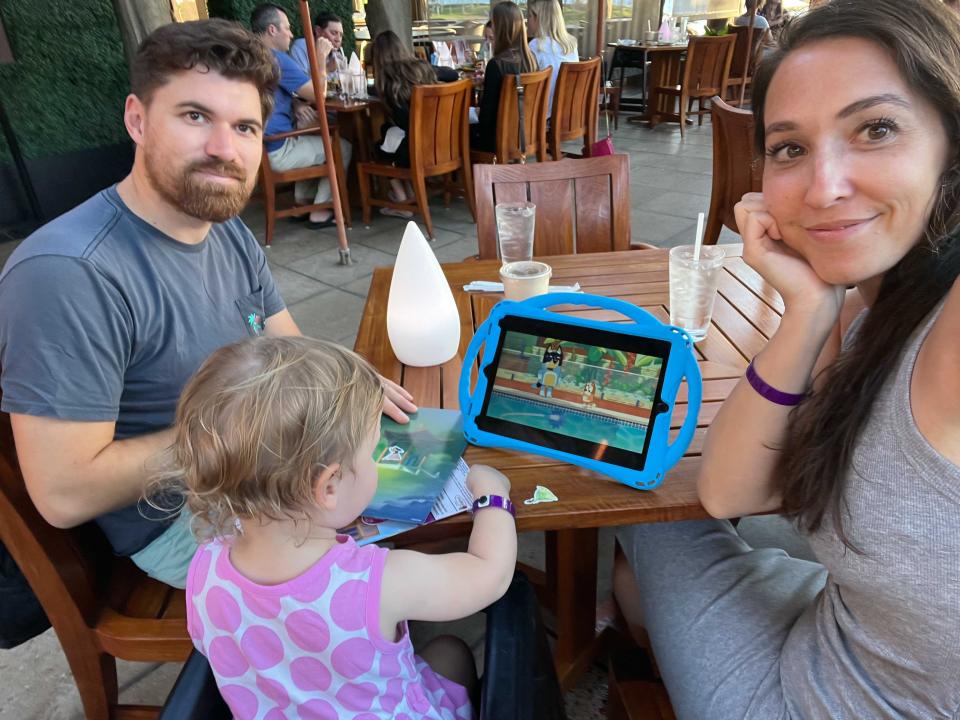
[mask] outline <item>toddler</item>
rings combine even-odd
[[[463,642],[451,637],[438,638],[414,654],[406,620],[449,621],[475,613],[505,594],[516,562],[516,534],[507,478],[489,467],[473,466],[467,481],[478,501],[467,552],[436,555],[358,545],[336,530],[351,523],[371,501],[378,482],[373,453],[379,439],[379,419],[383,399],[380,379],[364,359],[337,345],[313,339],[261,337],[238,342],[215,351],[186,386],[179,404],[171,463],[187,488],[187,500],[202,542],[192,562],[187,579],[188,630],[197,648],[207,656],[222,694],[237,718],[272,720],[283,718],[472,718],[477,679],[471,653]]]

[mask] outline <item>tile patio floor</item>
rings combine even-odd
[[[359,210],[354,211],[354,226],[348,233],[355,264],[349,267],[338,267],[335,231],[311,231],[301,225],[280,221],[267,258],[287,304],[304,333],[353,346],[373,267],[393,264],[406,221],[377,215],[368,228],[361,223]],[[624,113],[613,138],[618,151],[631,154],[631,223],[633,240],[665,247],[692,242],[697,214],[708,210],[711,185],[711,125],[690,128],[682,143],[677,125],[661,125],[653,131],[626,122]],[[13,651],[0,651],[0,720],[71,720],[82,717],[75,685],[52,629]],[[440,262],[456,262],[476,252],[476,232],[464,201],[456,201],[446,209],[438,202],[432,212],[437,235],[433,248]],[[178,671],[178,666],[120,662],[121,702],[161,704]],[[571,720],[602,718],[606,689],[603,668],[596,668],[586,675],[576,690],[567,696]],[[609,597],[613,533],[601,532],[600,598]],[[542,534],[532,533],[521,536],[520,559],[542,568]],[[482,653],[482,621],[456,623],[453,629],[469,639],[478,653]],[[242,216],[262,242],[264,231],[262,207],[254,202]],[[0,262],[4,262],[15,243],[0,243]],[[737,241],[737,236],[724,228],[721,241]],[[421,629],[417,634],[422,637],[432,634],[432,629]]]

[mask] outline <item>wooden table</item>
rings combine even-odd
[[[348,118],[352,124],[352,134],[357,146],[356,162],[366,162],[372,160],[371,142],[379,131],[379,127],[374,127],[376,120],[375,115],[383,116],[383,106],[381,101],[375,97],[359,100],[330,97],[325,100],[326,111],[337,113],[338,121]]]
[[[725,244],[728,255],[721,281],[710,332],[695,348],[705,384],[697,430],[685,457],[674,467],[661,487],[653,491],[637,491],[592,472],[539,456],[470,446],[465,457],[469,463],[486,463],[505,472],[512,482],[511,498],[517,506],[517,531],[546,531],[547,547],[546,581],[557,623],[555,659],[562,687],[570,689],[596,653],[596,587],[598,527],[637,523],[684,520],[707,517],[697,498],[695,482],[705,430],[755,354],[760,351],[779,324],[783,308],[780,298],[741,258],[742,246]],[[384,375],[405,386],[423,407],[458,408],[457,385],[467,344],[500,295],[463,292],[463,285],[473,280],[498,280],[499,261],[478,261],[444,265],[461,317],[461,342],[458,356],[444,365],[426,368],[405,367],[396,359],[388,341],[385,318],[392,268],[375,269],[355,347]],[[663,321],[669,321],[668,260],[667,250],[637,250],[539,258],[553,266],[553,283],[567,285],[578,281],[585,292],[621,298],[646,309]],[[471,517],[462,514],[416,531],[417,539],[430,539],[469,532]],[[538,483],[549,487],[560,498],[557,503],[523,505]],[[570,307],[569,312],[612,321],[623,321],[623,317],[609,311]],[[672,422],[674,428],[683,424],[685,395],[683,387]]]
[[[651,113],[648,104],[647,86],[651,87],[680,84],[682,61],[687,49],[687,43],[671,44],[647,43],[640,43],[636,45],[624,45],[616,43],[608,43],[607,47],[614,48],[614,52],[633,53],[642,54],[642,61],[644,69],[644,81],[641,88],[641,101],[643,112],[643,116],[627,118],[629,122],[637,122],[646,121]],[[649,70],[645,69],[648,61],[650,62]],[[611,63],[610,75],[614,69]]]

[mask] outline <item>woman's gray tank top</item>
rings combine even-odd
[[[918,350],[943,306],[939,306],[917,329],[876,401],[854,452],[845,495],[848,511],[844,529],[862,555],[844,547],[829,519],[809,539],[817,558],[829,571],[828,582],[815,603],[801,616],[789,634],[781,655],[781,674],[786,702],[793,718],[865,720],[875,718],[960,718],[960,468],[939,454],[919,432],[911,412],[910,385]],[[848,339],[859,329],[862,315],[848,333]]]

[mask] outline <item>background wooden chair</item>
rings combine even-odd
[[[582,157],[590,157],[591,149],[597,138],[598,106],[594,98],[600,93],[601,70],[600,57],[580,62],[567,62],[561,63],[555,87],[552,113],[547,134],[550,154],[556,161],[562,157],[561,143],[579,139],[583,140]]]
[[[729,105],[739,106],[741,91],[745,89],[745,96],[748,96],[760,51],[768,41],[770,31],[766,29],[753,28],[752,40],[748,48],[748,27],[742,26],[730,26],[730,33],[736,36],[729,77],[727,84],[727,94],[723,97]]]
[[[692,111],[692,104],[695,99],[698,104],[698,124],[702,125],[704,114],[711,111],[704,108],[703,101],[716,95],[724,98],[730,71],[734,44],[737,38],[733,35],[714,37],[692,37],[689,43],[680,85],[654,86],[650,92],[650,105],[652,109],[649,126],[653,127],[662,120],[680,122],[681,138],[685,135],[686,118]],[[662,101],[670,96],[679,98],[678,113],[667,113],[662,110]]]
[[[475,165],[478,246],[480,259],[494,259],[498,257],[495,205],[500,202],[530,201],[536,204],[534,254],[538,256],[630,250],[629,157],[623,153],[595,158],[572,159],[526,165]]]
[[[271,245],[277,219],[304,215],[317,210],[326,209],[335,209],[333,201],[318,204],[298,205],[278,209],[277,200],[281,186],[289,185],[298,181],[325,178],[329,178],[331,167],[335,170],[344,218],[347,227],[351,226],[351,216],[345,170],[342,159],[339,133],[333,128],[331,143],[333,150],[333,162],[282,171],[276,171],[271,168],[268,153],[264,145],[260,171],[261,185],[264,199],[266,222],[265,245]],[[306,135],[319,135],[321,131],[320,127],[310,127],[264,137],[264,143],[268,142]]]
[[[430,239],[434,236],[429,208],[426,179],[431,177],[459,175],[457,182],[445,182],[441,190],[448,201],[451,189],[455,187],[461,190],[474,216],[472,169],[468,158],[469,148],[468,111],[472,89],[472,80],[465,79],[453,83],[417,86],[413,88],[410,104],[410,129],[408,139],[411,168],[403,168],[378,162],[360,163],[357,167],[363,207],[363,223],[370,223],[372,206],[385,207],[419,212],[423,217]],[[415,200],[404,203],[397,203],[385,198],[372,197],[369,176],[400,179],[412,182]]]
[[[524,122],[526,152],[524,158],[535,156],[539,162],[547,162],[547,147],[546,122],[552,67],[519,75],[524,94]],[[470,152],[471,163],[510,163],[521,159],[519,136],[519,106],[517,100],[516,77],[511,75],[504,78],[501,90],[496,129],[496,148],[493,153],[476,150]]]
[[[0,414],[0,538],[16,561],[44,609],[57,634],[75,680],[87,720],[143,720],[157,716],[159,707],[118,705],[118,682],[115,658],[133,661],[185,661],[193,646],[186,629],[184,593],[149,578],[126,558],[116,558],[101,532],[92,523],[70,531],[53,528],[40,516],[27,492],[18,463],[8,414]]]
[[[763,161],[754,152],[754,117],[751,111],[731,107],[718,96],[711,99],[713,111],[713,170],[711,200],[704,235],[704,243],[715,244],[718,240],[722,226],[726,226],[735,232],[739,232],[734,215],[734,206],[747,192],[759,192],[762,188]]]

